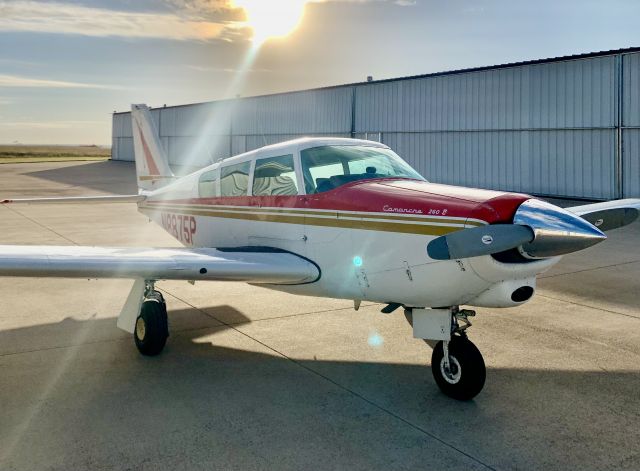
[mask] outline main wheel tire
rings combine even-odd
[[[485,383],[486,375],[486,368],[482,355],[476,346],[464,336],[453,336],[448,346],[450,361],[450,371],[446,372],[446,366],[444,362],[444,356],[443,341],[438,342],[432,353],[432,373],[437,384],[443,393],[457,400],[469,400],[475,397],[482,389]]]
[[[166,306],[164,302],[160,302],[156,300],[146,300],[142,305],[140,314],[137,319],[134,334],[135,343],[140,353],[147,356],[153,356],[159,354],[165,346],[168,335],[168,324]]]

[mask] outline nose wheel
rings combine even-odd
[[[153,284],[149,282],[145,294],[145,300],[142,304],[139,316],[136,320],[134,335],[134,339],[136,346],[141,354],[148,356],[158,355],[163,349],[166,343],[168,336],[168,325],[166,304],[161,293],[153,289]]]
[[[479,394],[484,385],[486,377],[486,368],[482,355],[476,346],[464,335],[453,335],[450,341],[439,341],[433,350],[431,364],[433,376],[441,391],[448,396],[458,400],[469,400]]]

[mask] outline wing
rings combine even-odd
[[[624,199],[620,200],[615,200],[574,207],[566,208],[565,209],[578,215],[603,231],[615,229],[625,226],[634,222],[640,214],[640,199]]]
[[[319,267],[301,256],[275,249],[255,249],[171,248],[132,248],[65,246],[22,246],[0,245],[0,276],[92,278],[114,278],[160,280],[212,280],[241,281],[259,284],[296,284],[316,281],[320,276]]]
[[[0,204],[82,204],[86,203],[95,204],[120,203],[136,203],[144,200],[147,197],[143,195],[107,195],[103,196],[89,196],[67,197],[30,198],[12,199],[8,199],[0,200]]]

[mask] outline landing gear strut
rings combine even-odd
[[[475,345],[467,338],[466,329],[472,325],[467,318],[476,314],[472,311],[462,310],[456,307],[452,309],[452,323],[451,340],[439,341],[433,350],[431,365],[434,378],[437,384],[443,393],[457,400],[469,400],[476,396],[483,388],[486,377],[486,368],[482,355]]]
[[[153,356],[159,354],[165,346],[168,335],[168,325],[166,304],[162,295],[159,291],[155,290],[154,281],[146,281],[145,285],[144,300],[141,307],[140,312],[136,320],[134,335],[135,344],[141,354],[148,356]]]

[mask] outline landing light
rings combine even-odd
[[[359,256],[355,256],[353,259],[353,263],[355,267],[360,267],[363,265],[363,261],[361,257]]]

